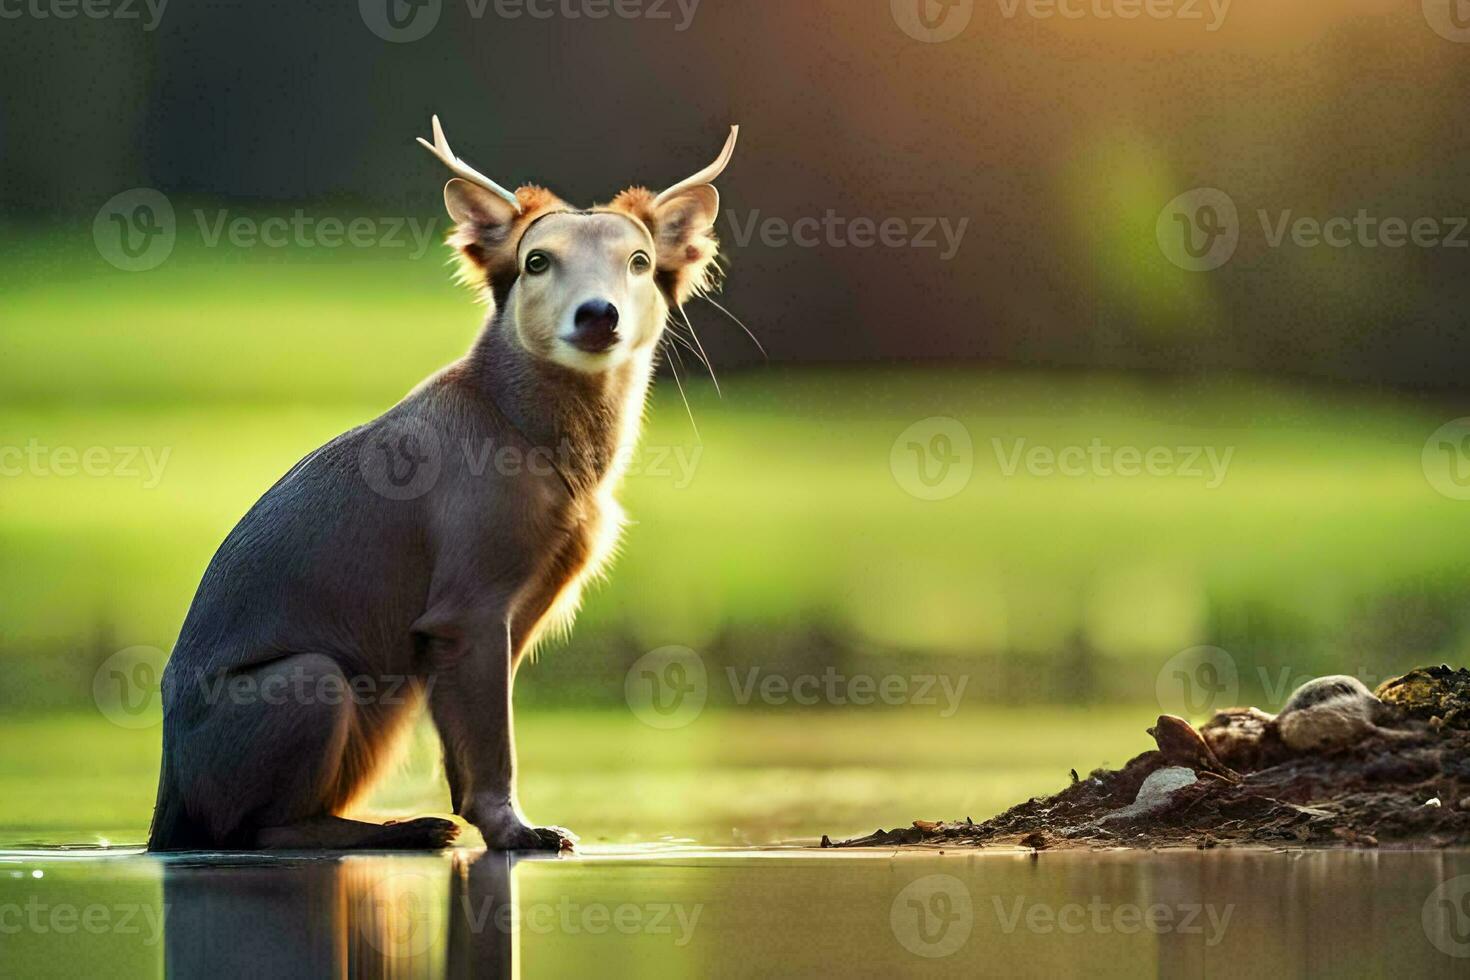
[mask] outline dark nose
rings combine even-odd
[[[618,310],[611,302],[596,300],[583,303],[576,312],[574,319],[574,331],[571,340],[575,347],[590,353],[604,352],[612,347],[617,341]]]

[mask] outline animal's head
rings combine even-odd
[[[433,117],[434,143],[419,139],[457,175],[444,186],[445,205],[456,226],[449,241],[460,254],[462,278],[489,294],[501,314],[501,322],[531,354],[581,371],[599,372],[651,351],[662,334],[668,311],[711,287],[718,272],[718,244],[713,230],[720,199],[712,183],[730,162],[739,130],[734,126],[719,158],[707,168],[658,194],[637,186],[621,192],[609,204],[582,211],[570,206],[542,187],[527,185],[512,193],[467,165],[452,153],[437,118]]]

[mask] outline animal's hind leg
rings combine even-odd
[[[337,815],[370,777],[379,757],[374,747],[384,720],[369,718],[370,708],[355,703],[345,674],[331,658],[314,653],[281,658],[226,679],[196,727],[184,738],[180,770],[190,775],[184,793],[191,817],[206,824],[217,847],[431,849],[445,846],[458,831],[453,822],[428,818],[383,825],[343,819]]]
[[[345,689],[345,677],[334,661],[321,654],[292,655],[224,678],[192,728],[181,739],[178,754],[181,786],[191,818],[204,823],[218,846],[255,847],[255,832],[262,827],[280,826],[332,814],[338,803],[341,769],[352,727],[354,706],[348,698],[321,697],[318,693],[339,684]]]

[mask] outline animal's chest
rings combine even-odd
[[[581,600],[583,587],[605,569],[616,549],[624,520],[621,509],[611,496],[599,496],[567,515],[557,545],[524,591],[517,616],[523,646],[531,645],[547,628],[563,630],[569,628]]]

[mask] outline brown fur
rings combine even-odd
[[[609,208],[575,212],[543,187],[522,187],[515,207],[482,184],[456,177],[444,189],[463,278],[487,292],[495,307],[469,355],[420,385],[392,410],[310,454],[262,497],[221,546],[205,573],[164,676],[164,754],[150,849],[286,847],[436,847],[453,838],[454,825],[433,818],[382,827],[341,818],[382,769],[419,703],[426,699],[442,741],[452,804],[497,849],[565,848],[573,838],[565,830],[528,826],[516,802],[510,689],[517,665],[547,629],[570,622],[585,583],[601,571],[613,553],[624,518],[613,495],[638,430],[668,307],[711,285],[718,247],[711,230],[719,200],[711,186],[685,184],[657,208],[647,191],[624,191]],[[338,681],[407,679],[412,697],[397,703],[220,696],[220,683],[302,676]],[[441,447],[434,480],[415,496],[397,497],[373,479],[373,462],[402,450],[406,430]],[[544,472],[472,467],[459,448],[484,446],[540,452],[554,465]],[[583,307],[597,297],[624,310],[610,342],[579,346]],[[556,265],[522,276],[523,247],[557,254]],[[651,269],[638,254],[653,249]]]
[[[496,292],[496,284],[505,284],[514,280],[517,270],[517,248],[526,229],[540,217],[555,210],[570,210],[569,206],[549,190],[536,185],[523,185],[515,193],[523,211],[511,224],[458,224],[451,231],[447,240],[460,256],[458,280],[490,297],[498,299],[504,295]]]
[[[721,272],[718,265],[719,244],[712,225],[698,228],[687,228],[681,222],[686,213],[668,208],[656,209],[654,205],[655,193],[643,187],[632,187],[621,192],[608,205],[609,209],[627,214],[642,223],[654,238],[658,252],[657,264],[661,285],[675,307],[682,306],[690,299],[714,290]]]

